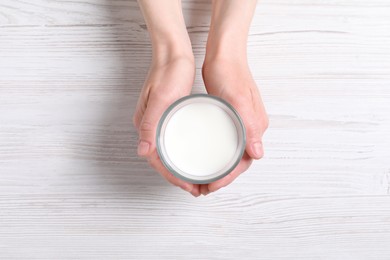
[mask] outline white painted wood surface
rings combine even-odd
[[[119,0],[36,0],[32,1],[2,0],[0,4],[0,259],[390,259],[390,0],[263,0],[258,4],[249,39],[250,66],[263,94],[271,121],[270,127],[265,137],[266,156],[229,187],[206,197],[194,198],[169,185],[148,167],[147,163],[136,157],[137,136],[131,122],[134,106],[150,62],[151,50],[144,22],[135,1]],[[184,1],[184,8],[198,66],[195,92],[203,91],[200,73],[210,13],[210,1]]]

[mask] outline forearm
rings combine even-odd
[[[250,26],[257,2],[257,0],[247,0],[243,1],[239,0],[213,0],[212,7],[212,13],[211,22],[207,45],[208,56],[212,56],[219,55],[220,52],[227,53],[242,58],[246,58],[246,52],[247,40]]]
[[[187,32],[182,12],[181,1],[179,0],[166,0],[162,1],[150,0],[138,0],[139,5],[145,20],[149,33],[153,50],[153,58],[158,59],[163,59],[171,55],[192,55],[191,43]]]

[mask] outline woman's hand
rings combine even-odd
[[[152,0],[138,0],[139,4],[143,13],[148,29],[152,44],[152,61],[148,75],[139,98],[133,120],[139,134],[138,155],[147,158],[152,167],[156,169],[165,179],[174,185],[178,186],[196,196],[200,196],[199,185],[188,183],[172,175],[163,165],[157,153],[156,146],[156,132],[158,123],[163,113],[173,102],[182,97],[190,94],[195,75],[195,67],[191,44],[184,22],[180,2],[175,0],[158,1]]]
[[[208,93],[223,98],[233,105],[242,118],[246,128],[246,151],[241,161],[238,165],[230,174],[215,182],[205,185],[201,185],[201,193],[205,195],[228,185],[243,172],[248,169],[253,159],[260,159],[263,155],[264,151],[262,143],[262,136],[268,126],[268,118],[257,86],[251,74],[247,60],[247,38],[251,21],[256,5],[256,0],[247,0],[245,1],[213,1],[213,10],[206,50],[206,55],[202,70],[204,82]]]
[[[251,164],[253,159],[259,159],[263,157],[264,151],[262,141],[262,136],[268,126],[268,118],[259,92],[255,82],[253,79],[247,64],[238,60],[234,60],[227,58],[215,58],[211,61],[207,61],[203,67],[203,78],[208,93],[222,98],[228,101],[238,112],[242,118],[246,129],[246,150],[242,159],[238,166],[228,175],[218,181],[205,185],[201,185],[201,194],[206,194],[217,190],[228,185],[243,172],[247,170]]]

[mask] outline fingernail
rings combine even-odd
[[[144,141],[140,141],[138,145],[138,147],[137,151],[139,156],[143,156],[147,154],[148,154],[149,148],[150,146],[148,142]]]
[[[256,157],[256,158],[260,158],[262,155],[262,144],[261,142],[257,142],[252,145],[252,146],[254,153]]]

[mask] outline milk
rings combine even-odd
[[[219,106],[210,103],[190,103],[182,107],[172,115],[166,125],[164,136],[164,145],[167,157],[175,167],[191,176],[200,177],[208,176],[216,173],[222,170],[234,160],[237,153],[239,142],[238,134],[235,123],[229,114]]]

